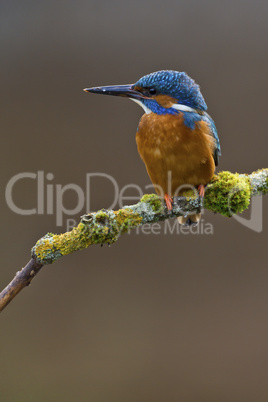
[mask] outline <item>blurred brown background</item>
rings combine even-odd
[[[268,196],[263,201],[263,231],[258,234],[233,220],[206,212],[204,219],[213,225],[214,235],[157,235],[133,234],[124,236],[110,248],[97,246],[61,259],[53,265],[43,269],[31,286],[20,294],[1,315],[0,348],[0,401],[62,401],[123,402],[268,401],[268,299],[267,232]],[[128,100],[87,94],[81,90],[89,86],[132,83],[147,73],[161,69],[185,71],[199,83],[219,132],[223,154],[219,169],[248,173],[267,165],[268,1],[166,1],[50,0],[44,1],[0,0],[1,82],[1,203],[2,265],[0,282],[2,289],[29,259],[31,246],[46,232],[64,232],[66,227],[56,227],[55,215],[20,216],[9,210],[5,200],[5,186],[12,176],[19,173],[43,171],[54,175],[52,185],[74,183],[85,189],[85,173],[101,172],[110,174],[123,186],[131,182],[143,187],[150,182],[136,149],[135,132],[142,110]],[[36,187],[33,180],[24,180],[14,187],[14,199],[20,207],[33,208],[36,204]],[[100,180],[91,193],[92,210],[109,206],[112,188]],[[71,190],[65,200],[66,207],[75,207],[77,200]],[[78,220],[84,210],[74,216]]]

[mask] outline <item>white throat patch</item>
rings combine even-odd
[[[129,98],[141,106],[144,110],[146,114],[152,113],[151,112],[151,110],[147,107],[139,100],[133,98]]]

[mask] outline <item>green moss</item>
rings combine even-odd
[[[90,236],[92,243],[108,243],[110,244],[115,242],[121,234],[129,230],[129,229],[137,226],[141,223],[142,219],[139,215],[135,213],[129,208],[125,208],[124,210],[114,211],[110,211],[102,210],[95,214],[93,214],[93,219],[88,228],[90,232]]]
[[[104,212],[105,210],[101,209],[103,210],[101,210],[96,214],[95,218],[95,222],[101,224],[105,224],[109,218],[109,217],[108,213]]]
[[[151,206],[153,211],[159,213],[163,211],[163,205],[161,199],[155,194],[145,194],[140,200],[140,202],[148,204]]]
[[[116,224],[115,215],[113,211],[101,210],[96,213],[90,215],[91,219],[87,222],[83,221],[85,225],[86,232],[87,236],[90,240],[91,244],[104,243],[110,243],[108,244],[114,243],[117,239],[120,233],[120,229]]]
[[[198,190],[196,188],[196,191],[192,190],[193,189],[189,189],[187,190],[183,190],[181,194],[181,196],[186,198],[187,202],[188,201],[192,199],[198,198],[199,196]]]
[[[232,215],[243,211],[248,208],[249,204],[250,204],[251,188],[249,179],[245,176],[239,176],[239,174],[234,174],[227,171],[219,172],[218,176],[214,176],[211,182],[207,187],[205,194],[204,206],[208,209],[226,216],[232,216]]]

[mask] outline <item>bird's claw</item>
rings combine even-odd
[[[172,207],[173,202],[172,198],[167,194],[165,194],[164,197],[167,208],[169,211],[172,210],[173,206]]]

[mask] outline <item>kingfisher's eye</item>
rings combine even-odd
[[[154,95],[158,92],[157,91],[154,87],[135,87],[136,90],[141,93],[146,97],[149,97]]]
[[[155,95],[156,93],[156,89],[154,88],[149,88],[149,91],[150,95]]]

